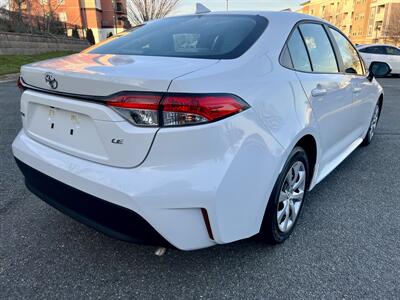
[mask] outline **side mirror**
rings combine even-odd
[[[392,71],[388,64],[383,62],[372,62],[370,65],[369,69],[369,73],[367,77],[369,81],[373,81],[371,80],[375,77],[384,77],[386,76]]]

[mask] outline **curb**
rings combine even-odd
[[[18,78],[20,74],[21,73],[13,73],[15,74],[0,75],[0,83],[8,82],[12,81],[16,81]]]

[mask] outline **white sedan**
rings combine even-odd
[[[400,49],[392,45],[374,44],[372,45],[363,45],[357,47],[367,67],[367,69],[372,62],[386,62],[391,70],[391,74],[400,74]]]
[[[46,202],[74,218],[107,234],[128,241],[167,243],[185,251],[236,241],[258,234],[271,243],[281,243],[290,236],[300,215],[307,191],[311,190],[360,145],[368,145],[373,137],[383,103],[383,90],[374,77],[389,72],[385,65],[373,64],[370,73],[366,71],[357,51],[340,30],[325,21],[309,16],[286,12],[231,12],[227,13],[205,13],[167,18],[151,22],[78,54],[31,64],[22,67],[19,85],[22,91],[21,108],[23,127],[12,146],[17,163],[24,175],[27,187]]]

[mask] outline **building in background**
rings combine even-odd
[[[126,0],[64,0],[67,1],[80,1],[82,4],[81,12],[83,19],[83,27],[91,28],[94,34],[96,42],[105,39],[109,33],[115,34],[124,30],[127,20]]]
[[[45,16],[49,14],[54,14],[59,21],[85,29],[89,28],[92,30],[96,43],[104,39],[111,33],[114,35],[122,31],[130,25],[127,18],[126,0],[22,0],[22,4],[19,0],[11,2],[10,9],[14,11],[21,10],[22,13],[29,14],[33,16]]]
[[[400,0],[311,0],[301,4],[299,12],[319,17],[325,19],[339,28],[356,44],[388,43],[400,45]]]

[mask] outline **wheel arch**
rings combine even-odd
[[[309,188],[313,180],[316,170],[317,161],[318,149],[316,140],[314,136],[310,134],[305,134],[307,135],[302,136],[295,145],[295,147],[300,147],[304,149],[307,155],[309,161],[309,165],[310,173],[313,175],[309,177],[307,184],[307,188]]]
[[[383,97],[384,97],[383,93],[381,93],[378,99],[379,111],[379,116],[380,116],[382,111],[383,105]]]
[[[390,70],[389,74],[392,74],[393,69],[390,63],[391,62],[386,61],[382,61],[372,60],[369,65],[370,66],[374,63],[384,63],[388,65],[386,66],[388,66]]]
[[[318,143],[316,137],[308,131],[300,135],[291,146],[287,148],[288,153],[291,153],[295,148],[300,147],[306,152],[309,163],[309,170],[311,175],[307,180],[306,190],[309,190],[309,188],[312,184],[317,171],[318,149]],[[260,228],[260,233],[263,234],[263,231],[266,225],[267,220],[269,216],[268,210],[271,204],[271,197],[276,189],[276,182],[270,196],[269,194],[269,200],[266,207]],[[278,175],[281,176],[285,165],[290,157],[290,154],[288,154],[282,167]]]

